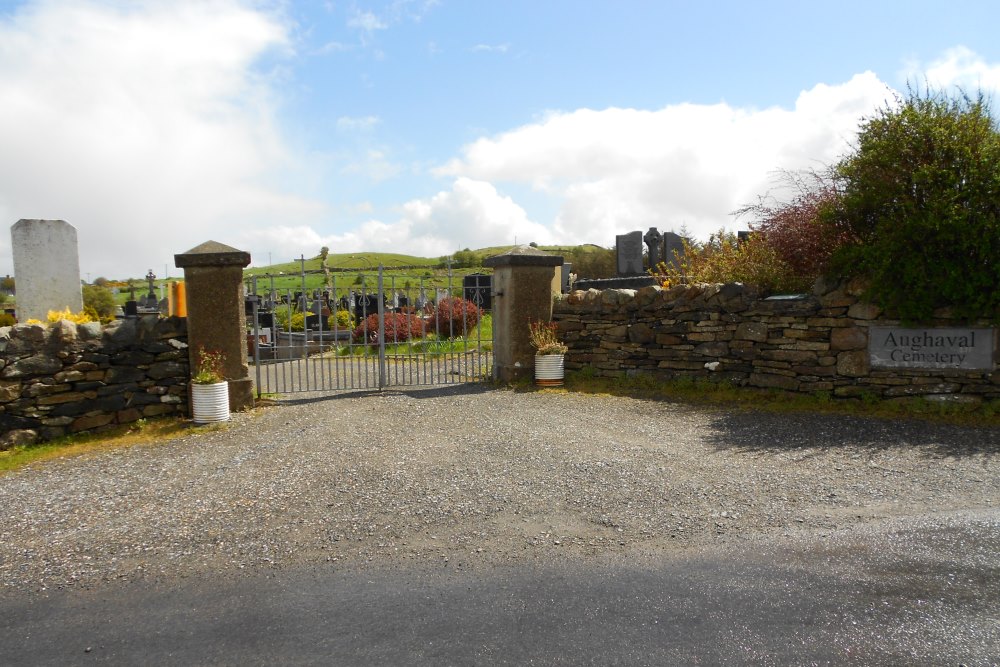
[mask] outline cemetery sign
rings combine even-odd
[[[994,366],[994,330],[990,328],[929,328],[923,329],[892,327],[871,327],[869,331],[869,354],[871,367],[894,368],[923,368],[977,370],[992,370]]]

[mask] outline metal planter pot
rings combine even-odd
[[[229,405],[228,382],[224,381],[219,383],[209,384],[190,384],[192,402],[192,418],[195,423],[203,424],[226,421],[230,419]]]
[[[557,354],[555,355],[536,355],[534,359],[535,363],[534,370],[535,384],[539,386],[548,387],[554,387],[563,386],[564,382],[564,354]]]

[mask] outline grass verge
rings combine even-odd
[[[627,396],[639,398],[697,404],[705,404],[773,412],[808,412],[853,415],[895,419],[912,418],[970,426],[1000,426],[1000,400],[985,401],[978,403],[939,402],[916,396],[894,399],[881,399],[873,394],[855,398],[835,398],[830,393],[803,394],[773,390],[738,387],[727,383],[702,381],[691,379],[660,381],[648,375],[620,378],[601,377],[585,370],[566,373],[565,389],[572,392]]]
[[[46,442],[15,447],[9,450],[0,452],[0,474],[21,468],[31,463],[127,446],[153,444],[157,442],[174,438],[191,429],[191,423],[170,417],[152,420],[144,420],[97,433],[76,434]]]

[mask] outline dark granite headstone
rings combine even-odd
[[[621,277],[642,275],[644,271],[643,263],[642,232],[637,231],[616,236],[616,267],[617,275]]]
[[[492,276],[488,274],[471,274],[463,277],[463,298],[473,303],[480,308],[488,311],[491,307]]]
[[[676,270],[680,268],[679,263],[679,259],[684,257],[684,238],[673,232],[667,232],[663,234],[663,261],[669,265],[673,265]]]

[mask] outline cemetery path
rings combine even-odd
[[[1000,499],[1000,429],[804,414],[774,414],[699,407],[626,398],[549,392],[514,392],[475,385],[305,397],[238,415],[223,429],[195,429],[173,440],[62,459],[0,476],[0,579],[7,594],[139,580],[158,584],[188,577],[232,578],[311,565],[335,569],[438,567],[453,571],[559,562],[642,562],[707,547],[750,548],[759,541],[823,535],[889,519],[966,511],[995,512]]]

